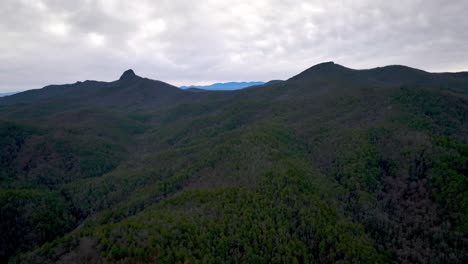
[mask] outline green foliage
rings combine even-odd
[[[253,262],[258,261],[266,263],[286,262],[291,263],[311,262],[316,258],[322,262],[336,262],[340,260],[347,262],[374,262],[379,258],[368,239],[356,235],[358,227],[336,221],[336,215],[330,212],[325,204],[308,200],[307,206],[299,201],[294,201],[295,197],[288,196],[289,204],[284,204],[280,198],[271,200],[264,194],[238,189],[226,189],[210,192],[190,192],[169,200],[157,209],[133,219],[114,225],[106,225],[93,232],[99,237],[102,254],[109,262],[130,260],[146,262],[152,260],[164,263],[185,262]]]
[[[121,159],[123,154],[123,150],[118,145],[110,143],[104,141],[97,139],[93,141],[81,141],[76,142],[72,148],[74,148],[74,153],[79,156],[79,161],[81,173],[84,177],[94,177],[99,176],[115,168],[119,163]]]
[[[378,154],[374,146],[372,146],[366,134],[355,131],[357,132],[352,132],[349,138],[345,138],[338,151],[337,158],[333,166],[334,174],[337,181],[345,187],[349,193],[350,192],[362,190],[369,192],[377,190],[379,182],[380,170],[378,164]]]
[[[17,254],[18,252],[32,249],[36,245],[49,241],[63,234],[76,224],[74,218],[70,213],[70,209],[66,202],[57,194],[43,191],[31,190],[10,190],[0,189],[0,220],[0,231],[2,235],[0,239],[0,260],[5,261],[11,256]]]
[[[33,129],[22,126],[18,124],[0,121],[0,183],[6,181],[12,181],[14,176],[14,172],[12,171],[11,164],[18,155],[20,150],[22,146],[25,142],[28,137],[35,133]]]
[[[466,114],[466,101],[462,97],[454,96],[448,91],[437,89],[428,89],[405,87],[401,87],[400,90],[394,97],[395,102],[403,105],[409,110],[402,119],[411,127],[420,130],[429,130],[438,133],[453,135],[457,135],[466,130],[464,126],[468,121],[468,117]]]
[[[437,137],[436,141],[438,153],[438,157],[434,166],[432,183],[433,185],[433,192],[437,202],[449,211],[459,231],[464,234],[468,234],[468,145],[462,143],[456,140],[445,137]]]
[[[7,249],[14,257],[9,261],[22,263],[82,261],[133,263],[143,262],[178,263],[379,263],[383,262],[442,263],[460,263],[466,258],[467,204],[466,95],[437,88],[393,87],[309,87],[307,83],[284,83],[270,87],[229,93],[190,93],[171,101],[132,106],[127,104],[103,108],[108,102],[81,104],[76,109],[62,101],[34,103],[2,107],[1,117],[22,123],[4,123],[0,126],[2,213],[9,216],[1,221],[3,230],[17,230],[7,235],[17,240]],[[124,93],[130,87],[108,85],[98,95],[105,96],[114,89]],[[152,86],[144,89],[144,94],[152,91]],[[49,109],[38,109],[45,105],[55,106]]]

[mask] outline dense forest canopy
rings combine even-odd
[[[181,90],[169,84],[140,77],[128,70],[115,82],[86,81],[67,85],[55,85],[0,98],[0,253],[0,262],[23,263],[141,263],[145,262],[176,263],[467,263],[468,256],[468,73],[431,73],[402,66],[390,66],[366,70],[354,70],[332,63],[323,63],[310,68],[286,81],[275,81],[238,91]]]

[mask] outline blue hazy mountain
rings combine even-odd
[[[202,86],[182,86],[179,88],[183,89],[196,88],[206,90],[236,90],[245,88],[258,85],[263,85],[264,83],[265,82],[256,81],[254,82],[233,82],[219,83],[215,83],[210,85]]]
[[[0,93],[0,97],[2,97],[12,95],[17,93],[19,92],[8,92],[6,93]]]

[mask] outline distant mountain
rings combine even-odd
[[[10,92],[6,93],[0,93],[0,97],[9,96],[17,93],[19,92]]]
[[[288,80],[289,83],[327,87],[355,87],[359,86],[363,87],[381,87],[400,86],[404,85],[408,86],[449,87],[455,88],[461,86],[467,87],[468,77],[467,73],[430,73],[422,70],[400,65],[393,65],[371,69],[359,70],[351,69],[332,62],[326,62],[314,66],[293,77]]]
[[[182,86],[179,88],[184,89],[196,88],[206,90],[237,90],[253,86],[262,85],[266,82],[254,81],[256,82],[233,82],[219,83],[215,83],[210,85],[202,86]]]
[[[98,106],[113,105],[121,107],[144,107],[149,105],[156,106],[162,106],[184,92],[176,87],[166,83],[137,76],[132,70],[126,70],[117,81],[105,82],[87,80],[83,82],[79,81],[73,84],[55,85],[50,85],[40,89],[36,89],[18,93],[12,96],[0,98],[0,104],[4,104],[8,105],[21,103],[26,104],[56,102],[57,107],[72,108],[84,105],[93,106]]]
[[[88,81],[62,85],[53,85],[0,98],[0,263],[204,263],[466,263],[468,239],[468,73],[432,73],[400,65],[357,70],[329,62],[313,66],[288,80],[270,82],[235,91],[213,91],[196,88],[181,89],[167,83],[137,76],[132,70],[125,71],[119,79],[110,82]]]

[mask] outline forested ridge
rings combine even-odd
[[[67,85],[53,85],[0,99],[0,250],[0,262],[21,263],[397,263],[466,263],[468,258],[468,76],[463,73],[430,73],[403,66],[390,66],[366,70],[354,70],[332,63],[324,63],[312,67],[286,81],[276,81],[237,91],[181,90],[169,84],[140,77],[128,70],[115,82],[85,81]]]

